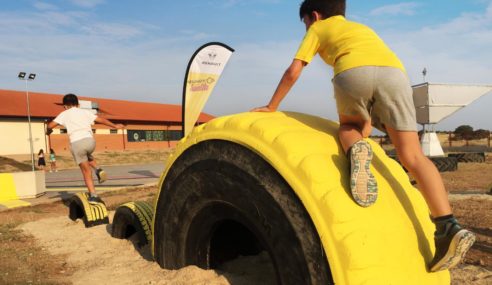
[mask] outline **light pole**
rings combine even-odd
[[[18,78],[25,81],[26,98],[27,102],[27,113],[28,117],[29,135],[30,148],[31,158],[32,171],[35,171],[34,162],[34,153],[33,146],[32,131],[31,126],[30,109],[29,96],[28,85],[28,81],[31,81],[35,79],[36,75],[37,74],[30,73],[28,77],[26,79],[26,74],[25,72],[21,72],[18,74]]]

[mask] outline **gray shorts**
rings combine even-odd
[[[71,152],[76,163],[78,165],[83,162],[90,161],[94,160],[92,153],[94,152],[96,144],[94,139],[92,138],[85,138],[71,143]]]
[[[353,116],[359,116],[366,120],[371,120],[373,126],[382,131],[385,131],[385,126],[401,131],[417,131],[416,112],[413,100],[413,92],[407,76],[402,70],[392,67],[370,66],[364,66],[347,70],[338,74],[333,78],[334,92],[337,105],[338,113],[342,115]]]

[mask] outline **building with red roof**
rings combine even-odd
[[[173,147],[181,137],[182,110],[180,105],[163,104],[107,99],[78,96],[82,108],[92,109],[100,116],[125,126],[124,130],[113,130],[106,126],[97,124],[92,127],[97,144],[96,151],[112,150],[155,149]],[[30,154],[29,129],[27,110],[27,96],[26,91],[0,90],[0,155]],[[69,140],[63,128],[58,128],[49,136],[45,135],[46,124],[52,120],[63,111],[62,99],[64,95],[33,92],[29,92],[31,125],[34,153],[44,148],[45,152],[51,148],[57,153],[69,152]],[[205,123],[214,117],[203,112],[198,119],[198,123]]]

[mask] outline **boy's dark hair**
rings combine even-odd
[[[75,106],[79,105],[78,99],[76,95],[69,93],[71,94],[66,94],[63,98],[63,105],[68,106]]]
[[[334,16],[340,15],[345,16],[346,6],[346,0],[304,0],[301,4],[299,13],[301,20],[307,15],[307,16],[311,17],[312,13],[315,11],[321,14],[324,19]]]

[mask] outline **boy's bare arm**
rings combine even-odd
[[[121,124],[115,124],[110,121],[106,119],[101,117],[97,117],[95,120],[95,122],[106,125],[113,128],[120,129],[124,128],[125,127]]]
[[[52,121],[47,124],[46,134],[49,135],[52,133],[53,129],[54,128],[59,125],[59,124],[54,121]]]
[[[306,63],[298,59],[294,59],[290,66],[285,72],[274,93],[268,105],[252,109],[251,111],[256,112],[272,112],[276,111],[280,103],[290,90],[295,83],[299,77]]]
[[[57,122],[53,121],[52,121],[48,123],[47,126],[48,129],[52,129],[59,125]]]

